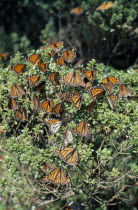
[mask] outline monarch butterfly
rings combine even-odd
[[[34,94],[33,99],[33,100],[35,107],[39,107],[39,102],[36,96]]]
[[[76,53],[70,50],[65,50],[67,51],[63,51],[63,53],[62,58],[67,62],[72,62],[76,56]]]
[[[87,106],[88,111],[90,112],[94,110],[96,103],[97,102],[93,101]]]
[[[73,131],[73,133],[77,134],[81,136],[86,136],[90,134],[91,134],[89,125],[88,124],[86,121],[82,121],[79,123],[78,124]]]
[[[64,66],[65,64],[65,63],[62,57],[60,57],[56,60],[56,64],[60,66]]]
[[[64,147],[67,147],[69,143],[72,143],[73,141],[73,136],[71,131],[68,127],[65,133],[64,143]]]
[[[130,90],[124,85],[120,85],[118,95],[118,97],[126,97],[127,99],[127,97],[132,95]]]
[[[40,55],[38,54],[34,54],[26,58],[26,60],[32,63],[34,64],[32,65],[39,66],[40,60]]]
[[[14,109],[15,110],[19,108],[16,102],[13,98],[9,98],[8,107],[10,109]]]
[[[86,76],[87,78],[90,82],[93,82],[94,79],[96,74],[96,70],[92,70],[94,71],[84,71],[85,78]]]
[[[1,53],[0,56],[3,60],[7,60],[7,56],[10,54],[7,52],[3,52],[5,53]]]
[[[23,96],[25,93],[23,89],[19,86],[16,84],[14,84],[11,89],[11,90],[10,94],[12,98],[15,98]]]
[[[60,115],[60,114],[62,111],[63,107],[63,103],[59,103],[52,108],[52,113],[57,114],[55,115]]]
[[[91,96],[93,100],[97,100],[98,99],[103,95],[104,95],[105,91],[102,87],[98,86],[99,87],[87,88],[87,89]]]
[[[61,94],[61,97],[70,102],[74,105],[74,107],[80,110],[82,102],[82,98],[80,94],[72,92],[73,93],[68,92],[66,93]]]
[[[56,52],[60,51],[63,46],[63,41],[59,41],[49,44],[47,45],[54,50]]]
[[[61,83],[62,85],[62,83],[66,85],[73,86],[84,86],[84,84],[80,76],[80,75],[75,72],[71,72],[73,73],[70,73],[66,75],[58,81]]]
[[[33,86],[38,86],[39,84],[40,78],[41,77],[37,75],[33,75],[31,76],[27,76],[26,78],[30,83],[31,81],[31,84],[35,85]]]
[[[51,57],[53,57],[58,54],[54,51],[52,51],[48,53]]]
[[[44,73],[46,73],[49,66],[49,63],[47,62],[45,63],[39,63],[39,65]]]
[[[52,73],[47,77],[52,83],[54,85],[58,84],[58,72],[54,72]]]
[[[115,85],[119,83],[120,83],[121,80],[120,79],[113,76],[109,76],[111,77],[104,78],[102,81],[103,84],[112,83],[110,84]]]
[[[2,134],[4,132],[3,127],[4,126],[0,126],[0,134]]]
[[[52,183],[56,185],[67,185],[70,181],[71,180],[67,178],[63,169],[61,168],[56,168],[50,172],[45,178],[43,178],[44,181]]]
[[[116,5],[111,2],[106,2],[108,3],[104,3],[96,8],[96,10],[106,10],[110,8],[115,6]]]
[[[41,92],[41,91],[45,86],[46,82],[44,81],[43,81],[39,83],[38,86],[34,87],[36,88],[34,89],[38,91]]]
[[[49,113],[51,112],[54,105],[54,102],[51,100],[46,100],[48,101],[43,101],[43,102],[39,104],[39,108],[40,108],[46,112]]]
[[[45,118],[45,122],[49,129],[49,130],[52,134],[56,134],[59,130],[61,126],[62,122],[61,121],[57,119],[53,119],[49,121],[46,119]]]
[[[114,85],[109,83],[105,84],[102,85],[102,86],[105,90],[107,95],[111,94],[111,92],[114,87]]]
[[[117,101],[118,99],[119,98],[115,95],[108,95],[107,97],[109,104],[112,110],[113,109],[114,109]]]
[[[59,149],[55,150],[55,154],[59,155],[60,159],[66,163],[71,166],[76,166],[78,163],[78,153],[76,149],[77,148],[70,147],[66,147],[62,149]]]
[[[26,67],[26,65],[24,64],[18,64],[14,66],[10,69],[12,70],[18,74],[19,75],[21,75]]]
[[[27,121],[25,114],[25,112],[23,108],[21,107],[17,112],[15,118],[20,119],[22,122]]]
[[[81,15],[83,13],[83,9],[80,7],[75,7],[77,8],[73,8],[71,11],[71,13],[77,15]]]

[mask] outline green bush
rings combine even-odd
[[[74,68],[71,64],[61,67],[56,65],[55,59],[49,55],[50,49],[47,45],[45,49],[32,50],[29,55],[37,53],[40,54],[43,62],[50,62],[46,75],[37,67],[33,66],[30,62],[26,61],[22,53],[17,53],[7,68],[1,68],[0,92],[1,90],[0,103],[1,123],[4,131],[1,135],[0,146],[0,151],[3,158],[1,162],[1,179],[0,183],[1,203],[1,209],[12,207],[18,209],[29,209],[33,206],[45,206],[51,209],[58,209],[62,207],[66,204],[66,200],[79,201],[85,204],[86,209],[107,209],[113,205],[119,209],[124,209],[127,207],[133,207],[133,198],[131,193],[136,194],[136,187],[132,186],[135,184],[138,171],[137,163],[138,141],[138,127],[137,123],[138,115],[138,110],[137,101],[120,99],[119,100],[115,109],[113,110],[109,107],[107,99],[105,95],[96,102],[96,108],[91,112],[87,111],[87,106],[92,100],[85,88],[80,87],[66,86],[58,84],[54,85],[48,80],[47,76],[53,72],[58,72],[60,78],[68,73],[72,72]],[[73,92],[77,92],[83,95],[82,106],[81,110],[76,110],[72,104],[65,101],[63,111],[60,117],[56,117],[62,121],[62,125],[58,134],[52,135],[45,123],[44,118],[55,118],[54,114],[49,114],[35,107],[32,101],[34,94],[42,101],[49,99],[53,100],[55,104],[61,102],[60,94],[68,91]],[[79,155],[79,163],[76,168],[69,166],[61,160],[53,151],[63,146],[65,131],[68,126],[72,130],[81,120],[85,120],[90,124],[92,135],[85,137],[81,137],[77,135],[73,135],[74,141],[71,146],[77,148]],[[101,83],[102,79],[107,76],[112,76],[119,77],[123,84],[127,85],[134,95],[136,96],[138,76],[137,72],[132,69],[127,72],[119,71],[111,67],[106,67],[102,64],[98,64],[93,58],[84,69],[90,70],[94,67],[97,72],[96,78],[94,84]],[[15,82],[25,90],[25,96],[15,99],[19,106],[23,106],[26,111],[27,121],[25,122],[18,121],[15,116],[17,111],[8,108],[8,98],[10,94],[11,88]],[[43,182],[43,178],[56,166],[61,166],[71,178],[71,183],[67,186],[54,186]],[[29,84],[25,77],[29,75],[40,75],[42,81],[46,82],[44,88],[39,92]],[[10,71],[11,66],[20,63],[26,63],[26,68],[23,74],[19,77],[14,71]],[[113,91],[117,94],[118,88],[118,84]],[[47,163],[50,168],[44,168]],[[59,201],[55,206],[54,201]]]

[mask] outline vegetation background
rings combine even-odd
[[[137,187],[138,161],[137,157],[138,151],[138,108],[137,101],[128,100],[127,102],[122,99],[119,102],[115,110],[111,110],[108,106],[106,98],[97,102],[96,110],[91,113],[86,112],[86,107],[89,103],[90,99],[87,94],[80,90],[84,95],[83,109],[77,112],[72,106],[66,105],[65,110],[69,113],[73,120],[67,124],[72,128],[81,120],[85,118],[91,124],[92,130],[92,139],[84,140],[77,136],[74,136],[74,145],[78,149],[81,159],[79,166],[75,169],[70,168],[57,157],[52,154],[55,149],[55,138],[58,143],[58,147],[63,147],[63,140],[67,122],[67,117],[64,113],[61,117],[65,122],[57,136],[47,135],[45,125],[43,121],[44,113],[36,110],[34,106],[30,103],[33,92],[31,88],[28,97],[19,100],[18,102],[26,108],[30,120],[28,124],[22,126],[14,117],[14,111],[8,109],[8,96],[13,82],[17,81],[23,87],[27,86],[23,76],[19,77],[13,72],[9,70],[11,66],[25,61],[26,56],[36,53],[40,53],[44,61],[46,59],[51,62],[51,72],[56,71],[62,76],[83,64],[86,69],[90,69],[95,65],[97,72],[97,83],[101,82],[102,78],[109,76],[119,77],[123,83],[127,85],[135,96],[138,92],[138,4],[137,0],[118,0],[112,1],[116,6],[108,10],[96,11],[96,8],[101,4],[108,1],[96,0],[85,0],[69,1],[53,0],[49,1],[37,0],[8,1],[0,0],[0,53],[6,52],[10,53],[7,60],[0,59],[1,74],[0,72],[0,118],[4,131],[1,135],[0,146],[0,153],[3,158],[0,164],[0,172],[1,176],[0,187],[0,209],[54,209],[52,210],[63,208],[66,204],[68,200],[81,203],[87,209],[94,209],[98,210],[105,209],[130,209],[134,210],[138,209],[138,185]],[[47,161],[49,165],[56,164],[61,165],[68,173],[68,170],[73,178],[71,189],[47,189],[44,185],[39,183],[47,172],[42,169]],[[56,67],[54,59],[52,61],[48,54],[49,50],[41,50],[39,46],[59,40],[64,41],[64,49],[73,49],[77,52],[77,56],[72,65],[66,67]],[[48,96],[55,95],[60,91],[49,82],[45,88],[44,94]],[[32,74],[41,74],[42,80],[46,80],[44,74],[35,68],[29,62],[25,75]],[[71,14],[70,10],[78,6],[82,7],[83,13],[79,16]],[[58,98],[54,98],[54,102],[58,102]],[[68,195],[69,190],[72,196]],[[65,91],[70,90],[65,87]],[[83,170],[86,173],[84,177]]]

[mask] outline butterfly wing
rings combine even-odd
[[[116,84],[120,83],[121,80],[120,79],[113,76],[109,76],[111,77],[107,77],[102,80],[102,83],[105,84],[109,83],[113,85],[118,85]]]
[[[64,61],[65,59],[65,61],[70,63],[71,62],[73,61],[76,56],[76,53],[70,50],[66,50],[65,52],[64,50],[62,57]]]
[[[67,147],[69,143],[72,143],[73,141],[73,136],[71,130],[68,128],[65,133],[64,143],[64,147]]]
[[[56,60],[56,64],[60,66],[65,66],[65,63],[62,57],[61,57]]]
[[[79,123],[78,124],[74,130],[73,129],[73,133],[77,134],[81,136],[86,136],[90,134],[91,134],[89,125],[88,124],[86,121],[82,121]]]
[[[40,55],[38,54],[34,54],[30,56],[25,59],[33,64],[33,65],[38,66],[39,66],[40,60]]]
[[[47,62],[45,63],[39,63],[39,65],[41,69],[44,73],[46,73],[48,68],[49,68],[49,63]]]
[[[52,43],[48,45],[48,46],[54,50],[56,52],[60,51],[63,46],[63,41],[58,41],[53,43]]]
[[[97,7],[96,9],[97,11],[100,10],[108,10],[110,8],[115,6],[116,5],[111,2],[106,2],[108,3],[104,3]]]
[[[59,82],[62,84],[62,83],[66,85],[73,86],[84,86],[83,82],[80,76],[80,75],[75,72],[71,72],[73,73],[70,73],[66,75],[61,79],[60,80]]]
[[[46,101],[42,101],[44,102],[40,103],[39,108],[40,108],[46,112],[49,113],[53,112],[52,111],[53,105],[54,107],[54,102],[52,100],[48,100]]]
[[[46,119],[45,118],[45,122],[49,129],[49,130],[52,134],[56,134],[59,130],[61,126],[62,123],[63,122],[57,119],[53,119],[49,121]]]
[[[57,168],[55,169],[54,170],[50,172],[50,174],[43,179],[44,181],[52,183],[56,185],[59,185],[57,184],[61,185],[65,185],[69,183],[70,182],[69,178],[68,180],[65,174],[65,173],[62,168]]]
[[[75,7],[77,8],[73,8],[71,11],[71,13],[79,16],[80,15],[83,13],[83,9],[80,7]]]
[[[25,93],[23,89],[19,86],[16,84],[14,84],[11,89],[11,90],[10,94],[12,98],[15,98],[23,96]]]
[[[110,105],[111,109],[114,109],[118,99],[119,98],[115,95],[108,95],[107,97],[109,105]]]
[[[70,102],[74,105],[75,108],[80,109],[81,107],[82,102],[82,98],[80,94],[76,93],[68,93],[68,92],[64,94],[61,94],[61,97]]]
[[[101,87],[96,87],[92,88],[87,88],[87,89],[91,96],[93,100],[97,100],[98,99],[105,94],[105,90]]]
[[[34,94],[33,98],[33,102],[35,106],[35,107],[39,107],[39,102],[36,96]]]
[[[118,95],[118,97],[126,97],[127,99],[127,97],[132,95],[130,90],[124,85],[120,85]]]
[[[9,98],[8,107],[10,109],[14,109],[15,110],[19,108],[16,102],[13,98]]]
[[[69,165],[72,166],[76,166],[78,163],[78,153],[76,149],[77,148],[68,147],[64,147],[66,148],[60,149],[55,151],[55,154],[59,155],[59,156],[61,159],[63,161]]]
[[[41,77],[37,75],[33,75],[31,76],[27,76],[26,78],[32,85],[37,86],[39,85],[40,78]]]
[[[84,71],[84,74],[90,82],[93,82],[94,79],[96,74],[96,70],[92,70],[94,71]]]
[[[26,66],[25,64],[19,64],[14,66],[10,69],[12,70],[19,75],[22,75],[23,71],[25,70]]]
[[[105,84],[102,85],[102,86],[106,92],[107,95],[111,94],[112,89],[114,88],[114,85],[109,83]]]
[[[53,85],[57,85],[58,83],[58,72],[54,72],[52,73],[48,76],[48,79],[51,81]]]
[[[17,112],[15,118],[19,119],[23,122],[25,122],[27,119],[26,118],[24,109],[21,107]]]
[[[52,113],[53,113],[59,116],[62,111],[63,107],[63,103],[58,103],[57,105],[52,108]]]
[[[88,111],[90,112],[94,110],[96,103],[97,102],[93,101],[87,106]]]

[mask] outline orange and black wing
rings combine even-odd
[[[110,8],[115,6],[116,5],[111,2],[106,2],[108,3],[104,3],[97,7],[96,9],[97,11],[100,10],[106,10],[110,9]]]
[[[82,121],[79,123],[78,124],[73,131],[73,133],[77,134],[81,136],[86,136],[90,134],[91,134],[90,129],[90,127],[86,121]]]
[[[14,109],[15,110],[19,108],[16,102],[13,98],[9,98],[8,107],[10,109]]]
[[[39,66],[40,60],[40,55],[38,54],[34,54],[30,56],[25,59],[33,64],[33,65],[38,66]]]
[[[63,122],[58,119],[53,119],[49,121],[50,120],[45,119],[45,122],[49,129],[49,130],[52,134],[56,134],[59,130],[61,126],[62,123]]]
[[[105,94],[105,90],[101,87],[96,87],[92,88],[89,88],[87,89],[91,96],[93,100],[97,100],[98,99]]]
[[[47,62],[45,63],[39,63],[39,67],[40,66],[42,71],[45,73],[46,73],[48,68],[49,68],[49,63]]]
[[[76,53],[70,50],[66,50],[65,52],[64,50],[62,57],[64,61],[65,59],[65,61],[70,63],[71,62],[73,61],[76,56]]]
[[[111,109],[114,109],[116,105],[118,98],[117,96],[112,94],[113,95],[108,95],[107,97],[109,105],[110,105]]]
[[[59,155],[59,156],[61,159],[63,161],[69,165],[72,166],[76,166],[78,163],[78,153],[76,149],[77,148],[70,147],[66,147],[62,149],[59,149],[55,150],[55,154]]]
[[[93,101],[87,106],[88,111],[90,112],[94,110],[96,103],[97,102]]]
[[[79,16],[80,15],[83,13],[83,9],[80,7],[76,7],[72,9],[71,12],[71,13]]]
[[[58,42],[50,43],[48,46],[54,50],[56,52],[60,51],[63,46],[63,41],[56,41]]]
[[[60,66],[65,66],[65,63],[62,57],[60,57],[56,60],[56,64]]]
[[[70,93],[66,92],[68,93],[61,94],[61,97],[70,102],[74,105],[74,107],[80,110],[82,102],[82,98],[80,94],[76,93],[72,92],[74,93]]]
[[[70,73],[66,75],[58,81],[61,83],[62,85],[62,83],[66,85],[73,86],[84,86],[84,84],[79,74],[75,72],[71,72],[73,73]]]
[[[5,53],[1,53],[0,56],[3,60],[7,60],[7,58],[9,54],[8,52],[3,52]]]
[[[57,85],[58,83],[58,72],[54,72],[52,73],[48,76],[48,79],[51,81],[53,85]]]
[[[37,75],[33,75],[31,76],[27,76],[26,78],[29,82],[35,86],[38,86],[39,84],[40,78],[41,77]]]
[[[25,93],[25,92],[21,87],[16,84],[14,84],[11,89],[11,90],[10,94],[12,98],[15,98],[23,96]]]
[[[10,69],[12,70],[19,75],[22,75],[23,71],[25,70],[26,66],[25,64],[18,64],[14,66]]]
[[[113,76],[111,76],[104,78],[102,81],[103,84],[105,84],[109,83],[113,85],[116,85],[120,83],[122,81],[120,79]]]
[[[93,82],[94,79],[96,74],[96,70],[92,70],[94,71],[84,71],[84,76],[88,78],[87,79],[91,82]]]
[[[52,108],[52,113],[57,114],[55,115],[59,116],[63,109],[63,103],[59,103]]]
[[[52,111],[52,109],[54,105],[54,102],[51,100],[46,100],[48,101],[43,101],[43,102],[39,104],[39,108],[40,108],[46,112],[49,113],[53,112]]]
[[[17,112],[15,118],[19,119],[23,122],[27,121],[25,113],[25,110],[21,107]]]
[[[127,99],[127,97],[132,95],[130,90],[124,85],[120,85],[118,95],[118,97],[126,97]]]
[[[39,102],[36,96],[34,94],[33,98],[33,102],[35,106],[35,107],[39,107]]]
[[[53,170],[43,179],[44,181],[52,183],[56,185],[65,185],[69,183],[70,181],[66,176],[66,175],[62,168],[56,168]]]

